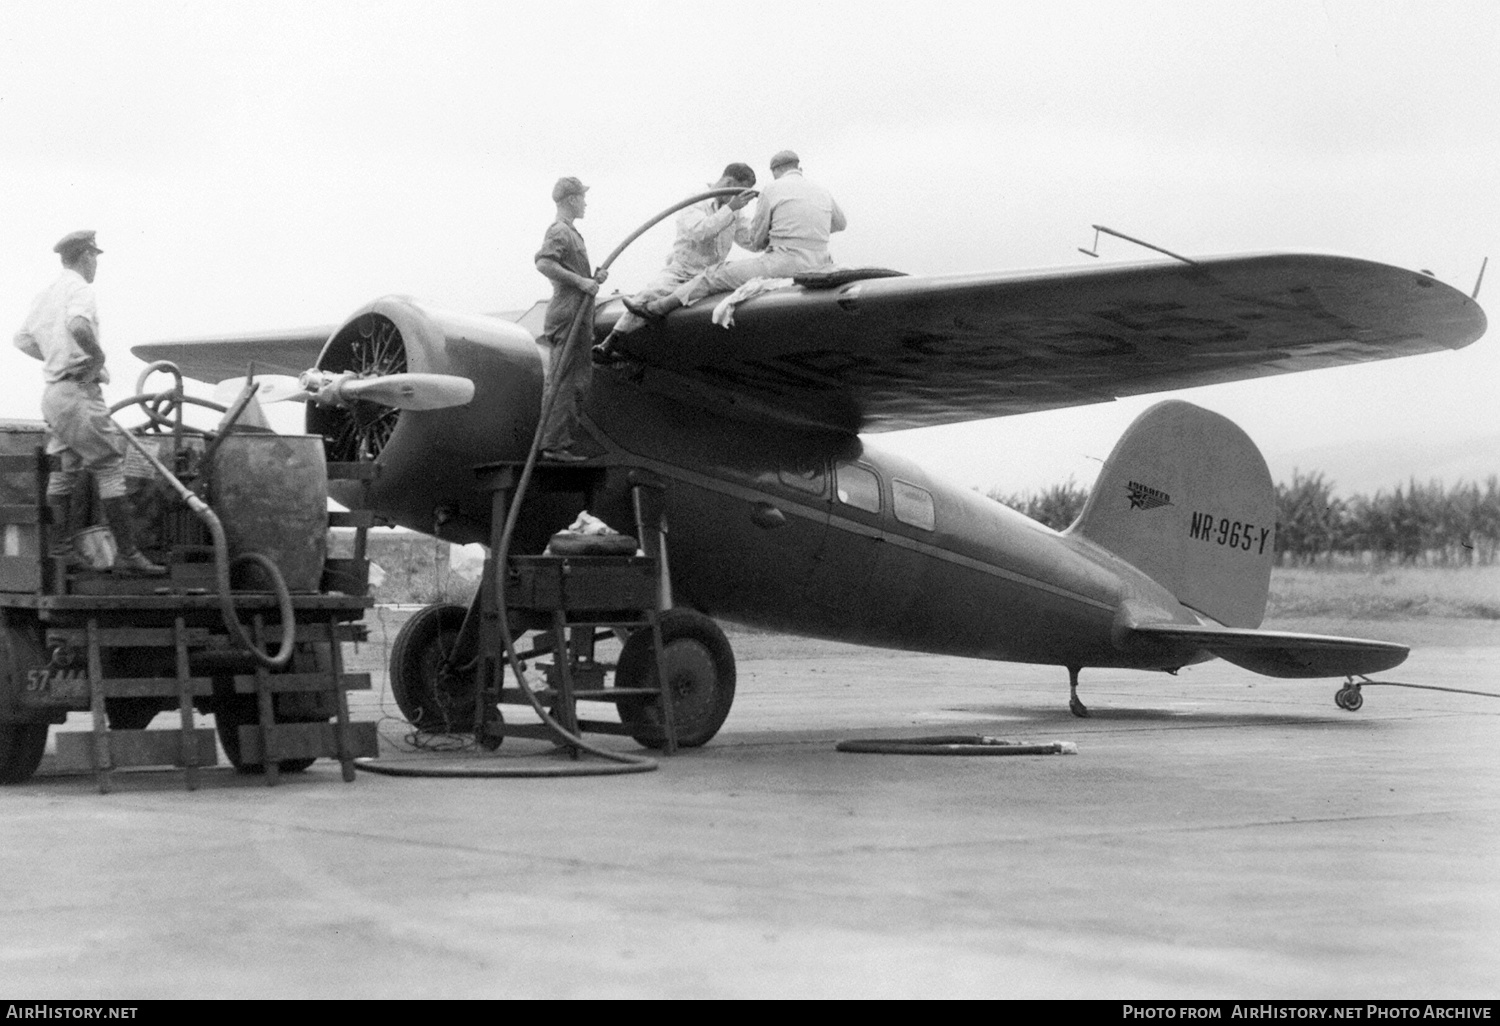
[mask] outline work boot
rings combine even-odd
[[[129,553],[122,552],[117,556],[113,569],[117,572],[147,576],[156,576],[167,574],[167,567],[153,563],[139,548]]]
[[[49,555],[65,558],[73,553],[72,537],[75,532],[70,523],[73,504],[71,493],[62,495],[49,495],[47,500],[51,515],[51,543]]]
[[[74,541],[78,534],[86,525],[81,522],[80,510],[83,504],[73,501],[73,494],[48,495],[48,505],[51,512],[52,538],[48,555],[53,558],[62,560],[65,570],[93,570],[92,564],[77,548]]]
[[[658,324],[663,320],[666,313],[680,304],[665,307],[665,301],[661,299],[656,299],[645,302],[639,302],[630,297],[622,297],[622,304],[631,313],[652,324]],[[670,300],[675,297],[665,297]]]
[[[134,529],[128,497],[119,496],[102,500],[105,517],[118,545],[118,552],[113,569],[121,572],[146,575],[159,575],[167,573],[166,568],[151,561],[141,552],[135,542]]]
[[[628,354],[615,344],[615,340],[620,337],[617,333],[611,332],[602,343],[592,348],[591,357],[593,365],[604,367],[621,368],[627,365],[637,363]]]

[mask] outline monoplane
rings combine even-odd
[[[1265,461],[1250,437],[1221,415],[1173,398],[1146,409],[1117,442],[1075,523],[1058,532],[878,447],[879,433],[1108,402],[1117,398],[1461,348],[1484,334],[1486,318],[1474,298],[1423,273],[1336,255],[1264,254],[1036,271],[929,276],[851,269],[809,275],[739,304],[727,329],[712,319],[719,296],[682,310],[631,337],[632,364],[595,373],[585,412],[587,461],[559,476],[588,475],[589,511],[610,524],[632,523],[632,485],[648,478],[659,491],[669,576],[664,657],[688,683],[679,743],[703,744],[720,728],[733,698],[733,655],[716,620],[864,645],[1066,668],[1077,715],[1079,671],[1106,667],[1169,672],[1216,657],[1273,678],[1345,678],[1336,698],[1343,708],[1359,708],[1359,677],[1400,664],[1408,648],[1388,642],[1262,630],[1275,549],[1276,495]],[[473,401],[437,409],[404,409],[360,399],[308,406],[306,429],[325,438],[329,460],[376,462],[381,474],[363,485],[335,481],[334,499],[455,544],[490,541],[493,495],[478,485],[475,468],[525,460],[537,426],[547,354],[530,333],[505,316],[459,313],[404,296],[385,296],[329,327],[136,346],[133,352],[212,383],[259,370],[364,381],[410,372],[458,376],[473,383]],[[454,640],[463,609],[435,606],[409,623],[396,683],[417,707],[442,706],[438,675],[411,680]],[[514,552],[537,552],[579,512],[578,487],[547,487],[545,472],[520,506]],[[623,311],[618,298],[599,304],[593,328],[602,337]]]

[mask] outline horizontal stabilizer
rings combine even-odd
[[[1338,677],[1367,674],[1386,670],[1403,662],[1409,651],[1408,646],[1378,641],[1301,633],[1187,624],[1147,624],[1130,627],[1130,635],[1146,639],[1195,645],[1230,663],[1263,675],[1284,678]]]

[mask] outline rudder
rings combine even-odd
[[[1275,544],[1276,496],[1266,462],[1249,435],[1225,417],[1178,399],[1152,405],[1129,426],[1108,458],[1080,516],[1066,533],[1088,539],[1132,564],[1174,594],[1182,604],[1229,627],[1258,627],[1264,616]]]

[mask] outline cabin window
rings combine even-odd
[[[868,512],[879,513],[881,508],[881,492],[879,478],[874,472],[863,467],[850,464],[842,464],[837,467],[836,476],[837,497],[840,502]]]
[[[932,495],[924,489],[901,480],[893,480],[892,486],[893,498],[893,512],[898,521],[930,532],[935,529],[935,507]]]
[[[786,464],[780,468],[779,475],[781,482],[794,489],[822,497],[825,491],[824,466],[822,460],[818,460],[799,465]]]

